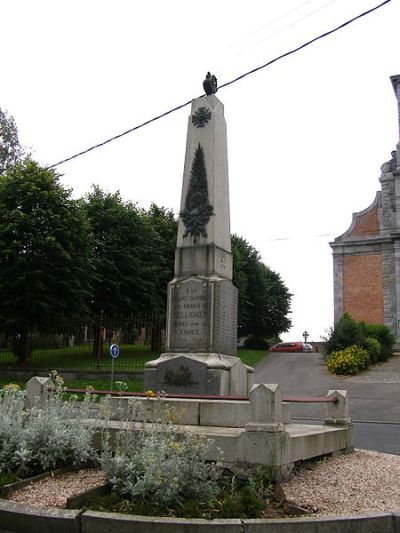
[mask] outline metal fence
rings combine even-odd
[[[111,358],[109,354],[109,348],[111,344],[118,344],[120,348],[120,356],[114,363],[116,369],[127,370],[142,370],[146,361],[153,359],[161,353],[165,338],[165,317],[157,315],[138,315],[127,317],[108,317],[100,313],[99,315],[71,318],[53,322],[29,334],[29,343],[31,350],[31,356],[24,362],[24,366],[39,368],[63,368],[108,369],[111,365]],[[13,344],[18,333],[14,335],[0,334],[0,367],[18,366],[18,360],[13,353]]]

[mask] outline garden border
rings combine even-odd
[[[56,509],[45,509],[0,499],[0,531],[6,530],[13,533],[74,533],[108,533],[111,529],[118,528],[119,533],[170,533],[172,525],[174,533],[215,533],[221,531],[228,533],[291,533],[294,529],[298,533],[340,533],[344,531],[348,533],[400,533],[400,512],[374,513],[368,514],[318,518],[312,517],[284,519],[252,519],[244,520],[238,519],[214,520],[154,517],[89,511]]]

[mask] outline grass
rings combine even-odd
[[[242,348],[238,350],[238,355],[244,364],[251,366],[255,366],[261,360],[269,355],[266,350],[259,350]]]
[[[108,352],[108,347],[104,347],[101,366],[97,367],[95,358],[89,346],[82,346],[63,349],[51,349],[37,350],[26,364],[25,368],[40,368],[46,370],[55,369],[60,370],[62,376],[62,370],[92,370],[96,369],[111,370],[111,358]],[[114,371],[135,370],[139,371],[144,369],[145,362],[157,358],[157,354],[149,350],[147,346],[139,345],[121,345],[120,350],[120,357],[114,361]],[[110,390],[110,378],[103,376],[93,379],[78,379],[65,382],[65,386],[71,388],[86,388],[87,384],[98,390]],[[0,388],[11,382],[18,384],[21,388],[25,388],[26,382],[22,380],[15,380],[1,377],[1,368],[16,366],[16,358],[9,352],[1,352],[0,357]],[[269,354],[264,350],[243,349],[238,350],[238,355],[244,364],[254,366]],[[128,385],[127,391],[134,392],[143,392],[144,388],[143,380],[137,379],[124,380]],[[115,379],[113,389],[117,390]]]
[[[109,354],[107,344],[103,348],[102,357],[98,366],[90,345],[80,345],[69,348],[47,349],[35,350],[30,358],[24,365],[25,368],[62,369],[76,370],[81,369],[89,370],[96,369],[111,370],[112,360]],[[120,345],[120,356],[114,360],[114,371],[129,370],[143,370],[146,362],[159,357],[156,353],[151,351],[147,345]],[[253,366],[263,358],[267,356],[266,350],[254,350],[241,348],[237,353],[245,365]],[[0,368],[13,367],[17,367],[17,358],[9,351],[0,352]]]
[[[99,366],[90,345],[80,345],[69,348],[47,349],[35,350],[23,367],[28,368],[61,369],[84,369],[88,370],[95,369],[111,369],[112,361],[108,351],[108,345],[103,346],[103,351]],[[143,370],[146,362],[158,357],[156,353],[151,351],[148,346],[142,345],[120,345],[120,356],[114,360],[114,371],[127,370]],[[13,367],[17,367],[17,358],[9,351],[0,352],[0,368]]]

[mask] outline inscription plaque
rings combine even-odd
[[[189,280],[172,286],[170,295],[170,334],[169,349],[175,351],[182,350],[203,351],[207,350],[208,344],[209,318],[208,284],[202,280]]]

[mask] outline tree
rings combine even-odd
[[[144,212],[131,202],[123,202],[119,192],[113,193],[104,192],[97,186],[93,186],[93,190],[84,199],[86,211],[90,227],[91,243],[94,259],[94,273],[90,303],[92,310],[97,314],[103,312],[109,316],[148,311],[151,308],[156,297],[153,277],[158,259],[158,255],[155,250],[152,242],[155,236],[150,224],[146,221]]]
[[[238,323],[240,335],[252,337],[254,346],[262,346],[266,339],[277,336],[291,327],[291,321],[289,317],[291,301],[291,295],[279,275],[262,263],[259,253],[255,248],[248,244],[246,240],[233,234],[232,239],[232,246],[234,262],[234,275],[233,280],[239,291],[239,314]]]
[[[11,166],[22,159],[24,155],[24,151],[20,144],[18,137],[18,131],[13,117],[0,108],[0,175],[4,174]]]
[[[140,312],[150,313],[163,307],[163,292],[159,291],[160,284],[159,280],[160,270],[163,264],[161,235],[159,236],[153,226],[158,216],[154,207],[150,215],[130,202],[124,202],[118,192],[112,193],[104,192],[97,186],[93,186],[93,190],[85,198],[86,211],[91,230],[91,241],[94,259],[94,275],[92,284],[93,290],[90,300],[90,305],[96,316],[94,350],[98,362],[102,352],[101,333],[103,314],[109,318],[120,315],[128,315]]]
[[[82,311],[88,296],[88,283],[91,269],[90,250],[88,244],[88,230],[84,213],[78,202],[71,199],[71,191],[62,187],[59,182],[59,176],[53,171],[42,168],[34,161],[28,159],[9,168],[8,172],[0,177],[0,300],[2,304],[0,310],[0,318],[3,330],[13,334],[14,340],[14,352],[22,364],[31,352],[29,339],[33,330],[42,328],[48,320],[67,316]]]
[[[156,266],[154,282],[156,286],[155,291],[160,297],[152,311],[164,313],[166,309],[167,297],[167,287],[169,282],[173,279],[174,273],[174,262],[177,234],[178,226],[178,222],[172,210],[157,206],[156,204],[152,203],[149,209],[146,213],[146,217],[150,224],[154,232],[153,246],[157,249],[159,257],[159,261]]]
[[[176,243],[178,223],[172,211],[152,203],[146,214],[146,217],[150,224],[154,232],[153,244],[155,256],[158,256],[158,261],[155,267],[154,275],[153,279],[154,283],[154,290],[157,297],[153,302],[152,312],[158,315],[158,320],[155,321],[152,330],[152,344],[151,349],[157,352],[161,352],[161,331],[163,323],[163,318],[166,314],[167,294],[167,287],[169,282],[173,279],[174,271],[174,259]]]

